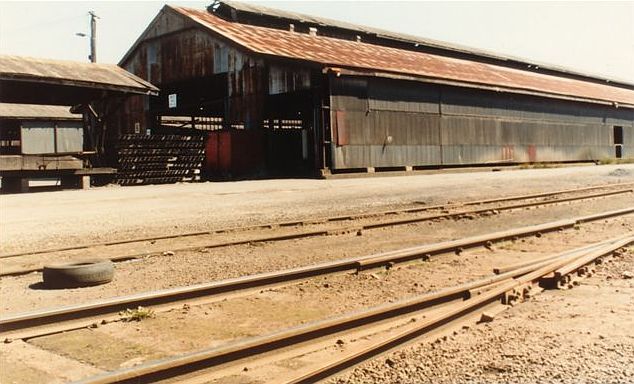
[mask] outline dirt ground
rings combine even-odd
[[[609,183],[634,182],[634,164],[480,173],[336,180],[287,180],[101,189],[2,196],[2,251],[149,235],[300,218],[374,210],[422,200],[429,204],[563,189]],[[286,327],[446,287],[490,274],[493,267],[538,257],[634,231],[634,215],[580,225],[574,229],[495,245],[493,250],[477,249],[402,265],[389,271],[321,277],[224,301],[158,313],[156,317],[137,323],[115,323],[75,332],[0,345],[0,382],[18,383],[63,382],[180,353],[221,345],[231,340],[268,333]],[[546,292],[497,316],[494,322],[469,328],[436,343],[419,343],[377,359],[331,380],[335,383],[433,383],[634,382],[634,280],[626,278],[634,269],[634,256],[632,252],[601,267],[601,271],[572,290]],[[421,223],[332,236],[195,251],[184,251],[168,257],[155,257],[117,264],[114,282],[106,285],[72,290],[38,290],[41,274],[0,278],[1,315],[6,314],[251,274],[473,235],[632,206],[632,194],[585,201],[510,212],[480,218]]]
[[[417,200],[431,203],[519,194],[600,184],[634,181],[634,164],[590,166],[466,173],[443,173],[426,175],[329,180],[291,179],[128,187],[111,186],[83,191],[64,191],[0,196],[0,252],[33,249],[119,238],[126,238],[169,233],[185,232],[237,225],[328,215],[353,211],[363,211]]]
[[[349,257],[364,256],[407,247],[484,234],[516,227],[538,224],[627,207],[631,205],[634,195],[630,193],[586,201],[544,206],[530,210],[504,211],[497,215],[468,219],[423,222],[400,226],[366,230],[359,237],[356,232],[277,242],[263,242],[213,249],[203,249],[199,251],[177,251],[171,256],[158,256],[116,264],[115,278],[112,283],[99,286],[59,290],[49,290],[41,288],[42,273],[0,278],[0,306],[2,313],[22,312],[39,308],[83,303],[106,297],[133,294],[138,292],[182,286],[301,266]],[[604,235],[600,223],[583,225],[581,231],[586,239],[601,240]],[[613,233],[627,230],[617,219],[606,232]],[[544,248],[540,252],[548,252],[551,248]],[[535,239],[527,239],[530,244]]]

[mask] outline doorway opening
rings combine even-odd
[[[614,132],[613,133],[615,149],[615,157],[618,159],[622,158],[622,149],[624,141],[623,134],[623,127],[621,126],[614,126],[613,128]]]

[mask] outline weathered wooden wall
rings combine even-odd
[[[169,9],[165,9],[157,17],[150,30],[141,38],[142,42],[137,47],[125,60],[124,68],[140,77],[149,81],[161,89],[159,97],[147,105],[143,113],[138,113],[138,109],[131,105],[127,107],[128,119],[123,124],[123,132],[129,132],[134,129],[134,122],[141,122],[142,126],[151,127],[152,123],[149,119],[156,114],[177,115],[222,116],[228,126],[242,126],[252,128],[260,125],[263,118],[263,100],[268,88],[268,72],[263,62],[246,54],[234,46],[213,37],[209,33],[194,25]],[[169,108],[168,99],[170,94],[177,94],[177,108]]]

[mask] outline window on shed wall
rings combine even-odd
[[[623,132],[623,127],[621,126],[615,126],[613,127],[614,131],[614,144],[622,144],[624,143]]]
[[[214,72],[215,74],[228,72],[228,47],[224,45],[214,44]]]

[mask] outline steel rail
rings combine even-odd
[[[454,240],[408,248],[371,255],[344,259],[280,271],[270,272],[194,285],[185,287],[174,288],[102,300],[86,304],[69,306],[8,316],[0,317],[0,335],[11,330],[94,316],[106,313],[117,312],[131,307],[156,305],[174,301],[187,300],[245,289],[285,282],[327,274],[348,271],[356,271],[390,263],[410,260],[424,256],[435,255],[488,244],[493,242],[566,228],[574,227],[576,220],[560,220],[554,222],[524,227]]]
[[[141,242],[208,235],[230,232],[279,227],[298,226],[310,223],[331,222],[366,218],[375,216],[405,213],[413,213],[445,208],[454,207],[489,204],[499,202],[539,198],[561,194],[581,192],[602,189],[618,187],[622,187],[634,184],[634,183],[618,183],[579,188],[532,194],[520,195],[498,198],[428,206],[408,208],[356,214],[298,220],[283,222],[276,222],[243,227],[231,227],[208,231],[200,231],[169,235],[137,238],[77,245],[66,247],[61,247],[5,254],[0,255],[0,259],[41,254],[67,251],[84,249],[101,246],[109,246]]]
[[[413,223],[440,219],[457,218],[469,215],[474,215],[483,214],[494,210],[499,211],[504,211],[513,210],[530,207],[564,203],[568,202],[603,197],[634,192],[634,189],[624,189],[619,190],[580,196],[569,197],[544,201],[515,204],[493,208],[480,208],[473,210],[465,210],[452,213],[447,213],[421,217],[391,220],[357,226],[352,229],[357,230],[364,230],[392,226],[409,224]],[[206,248],[204,249],[241,245],[256,242],[267,242],[323,236],[333,233],[338,233],[344,231],[350,231],[352,227],[340,227],[335,229],[305,231],[297,233],[272,236],[267,236],[200,245],[177,248],[173,248],[172,251],[185,251]],[[1,271],[0,276],[16,276],[42,271],[42,266],[35,266],[35,267]],[[108,258],[114,262],[118,262],[136,259],[160,252],[156,252],[147,252],[121,255]]]
[[[535,284],[544,276],[549,274],[558,268],[575,264],[588,263],[614,252],[620,248],[634,243],[634,237],[630,236],[598,247],[590,251],[585,250],[585,255],[580,257],[578,253],[574,255],[560,256],[555,260],[540,267],[534,267],[532,271],[491,289],[477,296],[470,298],[440,314],[423,322],[417,326],[381,340],[366,347],[359,351],[317,368],[285,382],[285,384],[300,384],[317,382],[378,355],[393,349],[447,323],[469,314],[486,304],[499,299],[508,300],[507,293],[516,291],[523,286]],[[514,301],[520,298],[514,295]]]
[[[403,262],[490,244],[494,242],[529,236],[572,227],[581,221],[587,221],[589,216],[583,216],[575,219],[562,220],[454,240],[402,249],[383,253],[344,259],[274,272],[270,272],[194,285],[148,292],[96,301],[91,303],[40,310],[0,317],[0,336],[5,336],[12,331],[38,327],[54,323],[66,322],[114,313],[137,306],[150,306],[235,292],[246,289],[257,288],[273,284],[286,283],[298,280],[322,275],[352,271],[357,271],[380,266],[389,266],[393,263]],[[606,212],[592,216],[593,220],[634,213],[634,207],[626,209]],[[76,329],[87,326],[89,324],[72,325],[64,330]]]
[[[577,249],[559,255],[560,259],[543,266],[539,264],[436,292],[418,296],[405,300],[287,329],[268,335],[250,338],[218,347],[151,362],[134,367],[106,373],[75,382],[79,384],[148,383],[185,374],[302,343],[408,314],[450,301],[464,299],[460,303],[453,305],[447,310],[416,327],[388,338],[358,353],[340,360],[335,364],[330,364],[310,374],[291,381],[291,383],[311,383],[329,376],[351,363],[357,363],[384,351],[388,350],[438,327],[466,315],[479,308],[496,300],[506,298],[507,293],[514,291],[522,285],[538,281],[540,277],[586,254],[591,255],[595,258],[603,256],[634,241],[634,236],[628,238],[609,242],[604,246],[592,251]],[[473,289],[483,288],[488,286],[489,290],[474,296],[470,295]]]

